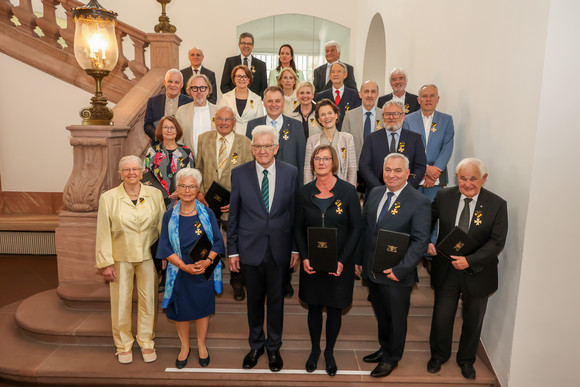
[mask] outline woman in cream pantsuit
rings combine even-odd
[[[136,340],[140,346],[144,362],[151,362],[157,359],[153,341],[157,304],[157,283],[156,272],[150,249],[151,245],[158,239],[165,207],[161,191],[153,187],[144,186],[140,182],[143,173],[140,159],[135,156],[124,156],[119,163],[119,170],[123,181],[119,186],[104,193],[100,196],[97,220],[96,251],[96,267],[102,270],[102,274],[110,286],[111,314],[113,338],[117,351],[118,361],[123,364],[132,363],[132,349],[134,341],[131,328],[133,283],[135,279],[138,291],[138,315]]]

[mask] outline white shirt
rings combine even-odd
[[[374,107],[370,110],[366,110],[363,104],[362,107],[362,112],[363,134],[364,132],[364,125],[366,120],[367,114],[365,113],[369,112],[371,113],[370,117],[371,127],[371,133],[375,131],[377,129],[376,126],[376,106]]]
[[[457,214],[456,212],[455,226],[457,226],[459,221],[460,216],[463,210],[465,205],[465,201],[463,200],[467,198],[464,194],[461,194],[458,207]],[[478,199],[479,193],[473,197],[471,202],[469,204],[469,226],[471,226],[471,220],[473,216],[475,210],[475,206]]]
[[[164,115],[167,116],[175,116],[179,103],[179,95],[174,98],[169,98],[166,94],[165,104]]]
[[[421,112],[424,127],[425,137],[425,148],[427,148],[428,141],[432,123],[433,119],[433,114],[429,115],[428,117],[424,115],[422,111]]]
[[[394,133],[395,135],[396,145],[398,145],[400,137],[401,129],[399,129],[397,130],[392,132],[387,130],[384,130],[385,134],[387,135],[389,150],[390,150],[391,143],[392,139],[392,134]]]
[[[262,181],[264,177],[263,171],[266,169],[268,172],[269,194],[269,211],[271,211],[274,197],[275,186],[276,180],[276,169],[275,164],[276,166],[275,160],[270,167],[266,168],[262,167],[257,161],[256,164],[256,170],[258,178],[259,185],[259,189],[261,189]]]
[[[405,104],[405,102],[406,92],[400,97],[396,96],[393,92],[393,96],[392,101],[399,102],[401,102],[404,106]]]
[[[230,154],[233,146],[233,143],[235,139],[235,132],[233,131],[227,135],[222,138],[225,138],[226,148],[226,152],[227,158]],[[219,152],[221,145],[221,140],[219,140],[223,137],[219,133],[216,137],[216,164],[219,164]]]
[[[197,72],[196,74],[196,69],[192,66],[191,65],[192,70],[192,74],[194,74],[192,75],[201,74],[201,70],[202,66],[200,65],[198,69],[197,67]],[[189,80],[185,80],[184,78],[184,82],[186,82]]]
[[[247,58],[248,63],[247,67],[251,70],[252,56],[253,55],[249,55]],[[244,65],[244,58],[246,58],[242,55],[240,55],[241,59],[241,64]]]
[[[336,89],[332,85],[332,101],[334,101],[336,97],[336,91],[338,90],[341,98],[341,100],[344,92],[344,87],[345,89],[344,82],[342,86],[340,89]]]
[[[266,125],[268,125],[272,126],[278,131],[280,131],[282,127],[283,123],[283,118],[281,113],[275,120],[270,117],[271,116],[266,116]],[[276,124],[273,124],[273,121],[276,121]]]
[[[378,207],[376,217],[377,222],[379,217],[379,216],[382,211],[382,209],[386,202],[388,198],[388,192],[392,192],[387,188],[380,201]],[[391,201],[389,205],[389,209],[391,208],[396,201],[401,192],[406,186],[408,184],[406,181],[402,188],[392,193],[394,193],[394,194],[391,199]]]
[[[194,110],[192,128],[192,136],[193,148],[191,150],[197,158],[198,141],[198,137],[203,133],[212,130],[212,124],[210,114],[209,103],[208,105],[207,101],[205,106],[201,106],[199,107],[194,105]]]

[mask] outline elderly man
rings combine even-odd
[[[432,205],[432,226],[439,222],[439,240],[443,240],[456,225],[477,242],[477,249],[466,256],[451,256],[452,262],[438,254],[434,245],[429,243],[428,253],[434,255],[431,276],[435,292],[435,297],[430,338],[431,357],[426,366],[429,373],[439,373],[441,365],[451,357],[453,327],[458,303],[461,296],[463,322],[456,360],[464,377],[468,379],[475,379],[476,373],[473,366],[479,341],[488,298],[498,287],[498,256],[505,244],[508,226],[507,204],[505,200],[482,187],[487,179],[486,168],[480,160],[473,158],[463,159],[456,167],[457,187],[444,188],[438,192]]]
[[[327,63],[324,64],[318,67],[314,70],[314,76],[313,83],[317,92],[319,92],[328,89],[332,86],[330,75],[330,66],[334,63],[340,60],[341,50],[341,45],[335,41],[330,41],[325,44],[325,56]],[[346,67],[347,78],[345,81],[346,86],[357,91],[357,85],[354,76],[354,70],[351,65],[344,63]]]
[[[232,170],[232,191],[228,227],[228,252],[230,260],[230,270],[235,273],[242,267],[242,273],[247,289],[247,306],[250,351],[243,359],[243,369],[254,368],[260,356],[267,350],[270,370],[275,373],[283,368],[283,362],[279,351],[282,343],[283,317],[284,306],[283,285],[289,268],[295,266],[299,255],[294,251],[292,229],[295,199],[298,186],[298,172],[295,167],[279,160],[274,160],[278,150],[279,131],[271,126],[263,125],[255,128],[252,133],[252,150],[255,160]],[[267,338],[264,332],[265,301],[267,306]]]
[[[386,129],[373,132],[366,139],[363,146],[359,162],[359,171],[367,187],[367,193],[374,187],[384,184],[383,175],[383,160],[388,154],[397,153],[404,154],[410,162],[410,169],[409,182],[412,187],[417,188],[425,173],[426,165],[426,160],[424,147],[420,135],[402,128],[405,117],[403,103],[396,101],[388,101],[383,108],[383,122]]]
[[[330,67],[330,79],[332,84],[331,88],[322,91],[316,94],[315,101],[317,102],[323,99],[328,99],[334,102],[339,109],[340,116],[337,124],[337,128],[340,132],[345,114],[350,110],[359,107],[361,104],[361,100],[356,89],[349,88],[345,84],[348,72],[346,65],[340,62],[335,62]]]
[[[187,95],[185,85],[191,76],[195,74],[203,74],[207,76],[211,83],[212,92],[207,98],[210,103],[216,104],[217,100],[217,91],[215,73],[212,71],[202,66],[202,64],[204,57],[203,51],[201,49],[194,47],[189,50],[188,57],[191,65],[181,70],[182,75],[183,77],[184,85],[182,88],[181,93]]]
[[[251,91],[261,96],[263,92],[267,87],[266,68],[266,64],[252,55],[251,54],[254,47],[254,36],[248,32],[243,32],[240,36],[238,46],[240,50],[241,54],[227,58],[225,62],[222,74],[220,89],[224,94],[234,89],[235,86],[231,78],[231,71],[238,65],[243,65],[249,68],[253,74],[253,82],[249,87]]]
[[[164,79],[165,93],[149,98],[147,105],[144,122],[144,130],[148,137],[155,143],[155,130],[160,119],[165,116],[174,116],[179,106],[192,102],[194,100],[188,96],[181,94],[181,89],[183,85],[183,77],[180,71],[176,69],[171,69],[167,71]]]
[[[405,113],[408,114],[419,110],[419,106],[416,95],[406,92],[407,80],[407,75],[404,69],[400,68],[394,68],[390,74],[390,82],[393,92],[380,97],[378,101],[378,106],[382,107],[387,101],[392,100],[399,101],[405,105]]]
[[[410,303],[411,290],[417,280],[417,264],[423,256],[428,244],[430,221],[430,209],[429,200],[409,185],[407,181],[410,174],[409,161],[403,154],[391,153],[385,158],[382,174],[386,185],[372,188],[363,210],[363,224],[361,230],[363,245],[362,255],[358,257],[356,269],[358,274],[362,273],[368,284],[371,302],[377,319],[380,350],[363,358],[364,362],[379,363],[370,375],[376,377],[388,376],[398,364],[403,355],[407,329],[407,319]],[[408,234],[410,238],[407,250],[401,261],[394,266],[377,273],[372,270],[374,253],[379,229]]]

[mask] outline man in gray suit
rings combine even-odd
[[[325,58],[327,62],[314,70],[313,79],[313,85],[314,83],[316,94],[326,89],[331,88],[332,84],[330,80],[330,67],[334,62],[340,61],[341,49],[341,45],[335,41],[330,41],[325,44]],[[357,90],[356,82],[354,76],[354,70],[352,66],[343,62],[347,69],[347,77],[344,83],[347,87]]]

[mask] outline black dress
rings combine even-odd
[[[310,305],[320,305],[342,309],[347,307],[351,304],[354,284],[354,254],[356,254],[360,231],[361,219],[361,207],[355,188],[349,183],[338,178],[331,192],[333,195],[331,203],[323,214],[318,205],[315,196],[320,193],[315,184],[316,180],[307,184],[300,189],[296,203],[295,226],[295,234],[297,246],[302,260],[308,258],[307,237],[307,227],[330,227],[337,228],[337,235],[339,260],[343,265],[342,274],[338,277],[325,273],[307,274],[301,265],[300,276],[299,298],[304,302]]]

